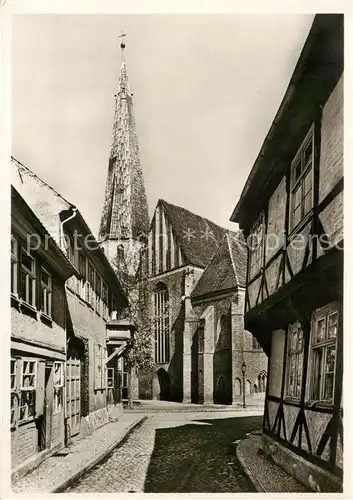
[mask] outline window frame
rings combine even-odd
[[[332,407],[334,402],[337,362],[339,329],[341,321],[339,304],[335,301],[321,308],[315,310],[312,315],[309,352],[309,376],[308,399],[310,404],[317,404],[327,407]],[[328,328],[329,318],[334,315],[337,316],[335,337],[328,337]],[[333,364],[333,370],[329,371],[326,370],[327,362],[327,352],[333,346],[335,353]],[[332,393],[331,398],[325,398],[326,378],[328,374],[332,375]],[[324,320],[324,337],[321,341],[316,341],[316,337],[317,331],[316,326],[320,320]],[[319,372],[315,371],[317,363],[316,359],[319,357],[318,352],[321,352],[319,360]]]
[[[21,266],[20,295],[21,299],[27,304],[31,307],[37,309],[37,265],[36,258],[32,253],[28,252],[25,246],[21,245]],[[32,260],[33,264],[33,269],[29,269],[23,262],[23,253]],[[30,302],[29,297],[32,292],[33,303]],[[23,297],[23,286],[25,286],[25,292]],[[27,281],[27,276],[29,281],[31,285],[28,285]],[[25,274],[26,278],[23,281],[23,274]],[[30,292],[30,286],[32,287],[32,291]]]
[[[18,240],[12,233],[11,235],[11,244],[14,243],[14,253],[12,250],[12,245],[11,248],[11,293],[16,296],[18,296],[19,282],[18,272],[19,266],[19,245]]]
[[[10,361],[10,428],[15,428],[18,421],[19,411],[19,404],[20,400],[18,394],[18,359],[11,356]]]
[[[102,312],[101,298],[102,294],[102,278],[98,272],[96,272],[95,275],[95,310],[100,316]]]
[[[85,254],[81,251],[79,251],[78,254],[78,269],[81,276],[81,278],[79,281],[79,294],[81,298],[85,299],[85,294],[86,274],[86,258]]]
[[[290,172],[290,201],[289,205],[290,209],[289,220],[289,232],[292,233],[302,224],[313,210],[314,198],[314,177],[315,155],[314,124],[312,124],[309,129],[304,139],[298,149],[291,163]],[[305,181],[310,171],[311,178],[311,190],[310,208],[307,212],[305,209],[305,200],[307,196],[305,192]],[[300,203],[295,208],[300,207],[300,217],[296,223],[293,218],[294,210],[295,197],[294,195],[298,190],[300,188]],[[312,144],[310,161],[306,161],[305,156],[307,148],[310,143]],[[295,179],[295,171],[300,162],[301,168],[299,177]]]
[[[38,362],[38,360],[34,358],[22,358],[20,361],[21,364],[20,369],[20,394],[19,409],[18,422],[21,423],[27,422],[35,419],[36,390],[37,388]],[[31,404],[26,407],[28,408],[33,405],[33,414],[29,416],[29,410],[25,411],[25,417],[21,419],[21,410],[25,405],[22,404],[23,398],[24,393],[31,393],[31,397],[33,400]],[[29,386],[23,386],[24,378],[27,374],[33,376],[33,385]],[[25,363],[34,363],[34,372],[24,373],[24,367]]]
[[[107,320],[109,315],[109,309],[108,305],[109,301],[108,302],[109,296],[109,292],[108,287],[105,281],[102,278],[102,311],[103,319]]]
[[[40,270],[40,291],[41,295],[40,296],[41,300],[40,305],[41,313],[44,314],[50,318],[52,317],[52,303],[53,283],[53,279],[52,275],[45,266],[41,265]],[[49,277],[49,285],[43,282],[42,278],[43,272]],[[46,305],[43,299],[43,291],[46,298]]]
[[[53,415],[57,415],[63,411],[63,395],[64,389],[65,377],[64,372],[65,374],[64,362],[60,361],[54,361],[53,366]],[[56,376],[55,370],[56,365],[60,367],[60,372],[59,374],[60,378],[58,382],[55,378]]]
[[[264,249],[265,231],[265,219],[264,212],[261,212],[251,229],[250,234],[251,243],[248,245],[249,253],[249,279],[253,278],[260,273],[263,266]],[[259,240],[257,235],[257,244],[255,248],[253,248],[252,238],[253,238],[255,234],[260,234],[261,238]],[[256,257],[255,264],[254,263],[254,257]]]
[[[287,332],[288,338],[287,343],[286,362],[285,385],[285,400],[300,401],[302,393],[303,386],[304,356],[305,342],[303,329],[300,323],[298,321],[288,326]],[[294,386],[294,394],[289,392],[291,385],[289,380],[291,375],[291,365],[293,359],[295,363]],[[296,335],[296,345],[293,349],[293,338],[294,332]],[[296,392],[295,386],[297,386],[299,374],[300,376],[300,383],[299,388]],[[301,347],[298,346],[299,342],[299,332],[301,332]],[[298,372],[298,366],[301,362],[301,368]]]
[[[86,299],[90,306],[94,309],[95,307],[95,272],[96,272],[94,267],[87,258],[87,279],[88,279],[86,284],[87,286],[88,291],[87,289],[88,295],[87,293]]]

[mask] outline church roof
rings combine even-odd
[[[245,287],[246,275],[247,251],[244,238],[240,230],[238,233],[229,233],[225,234],[218,248],[209,263],[200,279],[191,294],[192,298],[200,297],[229,290],[238,287]]]
[[[116,239],[135,238],[141,233],[147,234],[149,226],[148,206],[140,160],[140,155],[133,108],[132,94],[129,89],[124,50],[126,45],[122,44],[122,58],[114,116],[112,140],[106,184],[105,199],[102,214],[99,235],[99,240],[110,239]]]
[[[201,268],[205,268],[214,254],[222,239],[229,231],[206,218],[195,214],[188,210],[179,206],[170,203],[162,199],[157,203],[161,204],[169,221],[173,228],[176,237],[179,243],[185,259],[188,264],[192,264]]]

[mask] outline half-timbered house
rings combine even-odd
[[[263,426],[263,449],[273,460],[315,491],[336,491],[341,489],[343,461],[342,363],[343,225],[343,15],[316,15],[284,97],[230,220],[239,223],[248,244],[248,257],[245,327],[250,330],[269,355],[268,380]]]

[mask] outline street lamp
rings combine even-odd
[[[241,366],[243,381],[243,408],[247,407],[246,406],[245,399],[245,381],[246,365],[244,360]]]

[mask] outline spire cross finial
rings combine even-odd
[[[123,49],[124,51],[125,47],[125,43],[124,38],[125,36],[126,38],[127,34],[123,32],[119,35],[119,38],[121,38],[121,42],[120,46],[122,50]]]

